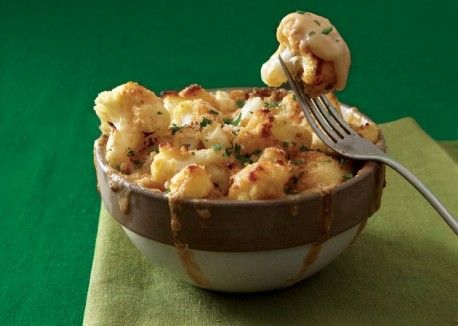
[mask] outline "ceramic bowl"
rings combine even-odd
[[[143,188],[129,181],[107,164],[104,158],[106,138],[102,137],[95,142],[94,153],[98,184],[103,203],[111,215],[120,225],[134,245],[154,264],[183,280],[199,287],[214,290],[232,292],[256,292],[288,287],[314,274],[330,263],[354,242],[366,224],[367,219],[379,208],[385,180],[385,170],[383,165],[372,162],[363,162],[355,177],[327,191],[318,191],[302,195],[290,195],[284,198],[273,200],[241,201],[188,199],[177,202],[176,207],[182,225],[179,246],[173,238],[171,228],[171,217],[168,199],[163,193]],[[352,115],[363,123],[369,119],[354,109],[342,104],[342,114]],[[383,136],[377,146],[385,148]]]

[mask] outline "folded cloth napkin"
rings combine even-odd
[[[231,294],[206,291],[176,280],[144,259],[124,234],[120,227],[102,205],[84,320],[86,325],[208,325],[223,324],[294,325],[298,324],[327,325],[454,325],[458,318],[458,244],[456,237],[429,204],[401,177],[387,167],[387,186],[384,192],[381,209],[370,219],[367,226],[356,243],[329,266],[314,276],[288,289],[256,294]],[[452,212],[458,212],[458,167],[451,157],[409,118],[382,125],[390,155],[406,165],[427,184]]]

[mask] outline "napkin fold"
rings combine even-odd
[[[354,245],[318,274],[288,289],[256,294],[231,294],[206,291],[176,280],[147,261],[130,242],[119,226],[102,205],[84,320],[84,325],[252,325],[305,325],[452,325],[458,322],[458,239],[434,210],[411,185],[391,169],[387,167],[387,186],[384,192],[381,209],[369,219],[368,225]],[[458,210],[458,167],[452,158],[409,117],[381,125],[388,145],[389,154],[407,166],[456,214]]]

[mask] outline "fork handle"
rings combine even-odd
[[[458,235],[458,222],[437,197],[411,172],[403,165],[387,156],[380,156],[376,158],[372,158],[372,159],[383,163],[389,166],[395,170],[412,184],[424,197],[436,210],[453,231]]]

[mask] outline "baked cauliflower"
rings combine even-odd
[[[193,198],[224,198],[234,200],[258,200],[279,198],[312,190],[332,188],[350,178],[356,173],[350,160],[344,160],[325,146],[316,136],[308,124],[292,92],[281,89],[245,89],[210,92],[197,85],[192,85],[179,92],[164,92],[159,96],[132,81],[110,91],[101,93],[96,99],[95,110],[100,119],[100,128],[106,141],[106,160],[108,164],[122,173],[130,180],[144,187],[167,193],[170,197]],[[343,116],[356,132],[376,143],[379,136],[378,128],[364,120],[347,114]],[[337,98],[330,93],[326,95],[335,106],[339,106]]]

